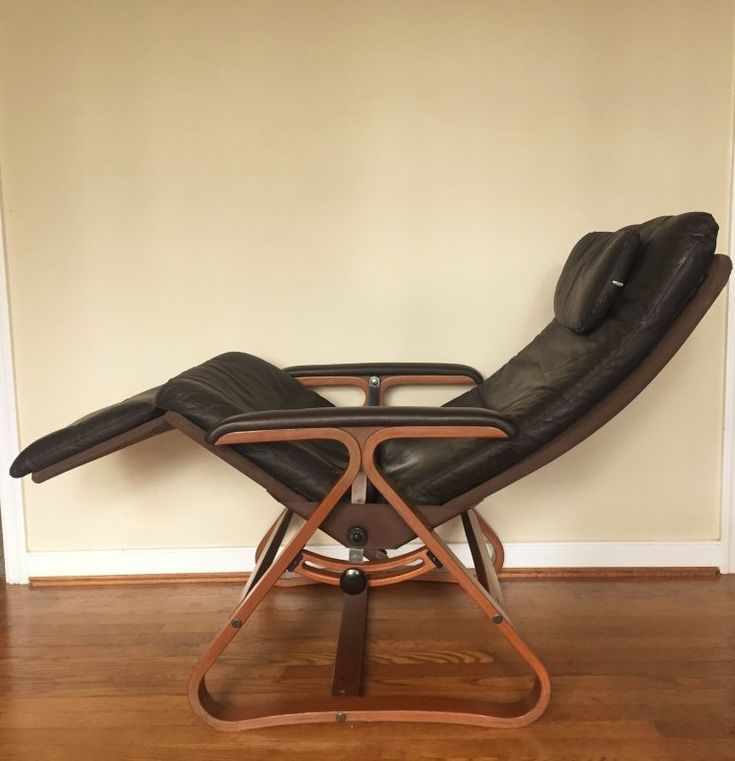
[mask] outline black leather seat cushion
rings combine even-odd
[[[512,421],[520,432],[513,439],[490,441],[454,440],[410,440],[385,443],[381,452],[382,467],[395,484],[411,501],[427,504],[442,503],[490,478],[542,445],[564,430],[631,372],[653,347],[701,283],[713,259],[718,226],[710,214],[690,213],[677,216],[661,217],[625,229],[636,229],[642,242],[626,282],[606,319],[588,334],[574,333],[555,319],[520,353],[478,386],[447,403],[451,406],[485,407]]]
[[[45,468],[164,414],[168,410],[178,412],[206,431],[226,417],[247,412],[332,407],[330,402],[304,386],[287,373],[257,357],[243,353],[233,352],[217,356],[174,377],[165,384],[93,413],[32,443],[19,454],[9,471],[13,477],[20,477]],[[318,499],[331,487],[346,465],[346,454],[342,446],[336,443],[316,441],[312,442],[289,442],[234,447],[268,472],[308,499]]]
[[[82,452],[95,445],[127,431],[164,414],[164,410],[157,407],[155,400],[160,387],[155,387],[115,404],[87,415],[64,428],[53,432],[33,442],[20,453],[11,466],[10,473],[13,477],[20,477],[41,470],[62,460]]]
[[[213,358],[174,377],[161,387],[156,404],[167,410],[178,412],[206,430],[227,417],[248,412],[328,407],[333,406],[329,401],[300,383],[284,371],[257,357],[245,353],[231,352]],[[319,499],[334,483],[346,465],[347,457],[341,444],[323,441],[304,441],[234,446],[234,448],[307,499]]]

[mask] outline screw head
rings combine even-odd
[[[377,376],[370,376],[370,377],[368,381],[369,385],[373,387],[378,386],[380,383],[380,378]]]
[[[363,527],[355,526],[348,529],[347,536],[348,540],[352,546],[360,547],[365,545],[367,543],[368,537],[367,531]]]
[[[496,613],[493,617],[492,619],[493,623],[498,624],[503,623],[504,619],[502,615],[498,613]]]
[[[233,619],[231,622],[232,627],[236,629],[238,629],[242,627],[242,621],[239,619]]]
[[[347,717],[346,713],[342,712],[337,712],[335,716],[336,721],[339,723],[343,723],[346,721]]]

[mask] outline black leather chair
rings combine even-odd
[[[234,612],[194,669],[188,693],[195,712],[214,727],[231,730],[298,722],[374,720],[442,721],[490,726],[522,726],[540,717],[550,700],[550,678],[543,664],[520,637],[504,610],[496,574],[503,565],[502,543],[474,509],[481,500],[568,451],[625,407],[655,376],[683,343],[725,285],[732,267],[729,258],[714,254],[718,226],[708,213],[661,217],[611,233],[589,233],[576,244],[563,268],[554,297],[555,317],[529,345],[484,381],[479,372],[463,364],[377,363],[301,366],[281,369],[243,352],[223,354],[178,375],[166,383],[87,416],[29,445],[15,460],[10,474],[40,482],[131,444],[175,428],[266,488],[285,509],[258,547],[257,565]],[[532,669],[536,684],[530,696],[512,704],[439,698],[360,697],[360,674],[369,588],[414,578],[455,580]],[[331,695],[317,701],[285,698],[250,711],[222,705],[213,699],[204,685],[208,670],[272,587],[294,577],[341,587],[346,598]],[[425,383],[468,385],[469,389],[440,408],[385,406],[384,394],[392,386]],[[471,574],[433,529],[460,515],[476,567]],[[355,385],[365,392],[365,407],[336,407],[312,389],[332,385]],[[349,549],[348,560],[336,560],[306,548],[308,540],[319,528]],[[303,520],[293,539],[278,553],[294,515]],[[418,538],[422,546],[389,557],[388,553]]]

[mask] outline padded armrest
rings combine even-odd
[[[447,363],[392,363],[357,363],[335,364],[302,365],[285,368],[285,372],[294,377],[343,376],[369,376],[373,375],[384,377],[399,375],[406,376],[414,375],[453,376],[467,376],[477,383],[482,383],[483,377],[479,371],[467,365]]]
[[[498,428],[511,438],[515,433],[515,427],[510,421],[485,408],[455,407],[410,407],[335,407],[272,411],[248,413],[227,418],[213,427],[207,434],[207,442],[213,443],[226,434],[237,432],[307,428],[325,428],[423,426],[435,427],[456,426],[481,426]]]

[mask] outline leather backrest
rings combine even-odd
[[[385,462],[391,461],[391,475],[414,501],[427,504],[442,503],[493,476],[545,444],[575,422],[621,382],[654,350],[660,339],[697,290],[713,261],[718,225],[709,213],[695,212],[659,218],[627,228],[638,232],[641,244],[625,284],[604,320],[588,334],[576,333],[555,319],[524,349],[478,386],[447,403],[451,406],[485,406],[518,426],[518,435],[508,440],[487,442],[462,441],[441,445],[421,441],[404,446],[385,444]],[[416,462],[426,462],[426,473],[416,474]],[[440,460],[454,463],[450,470],[439,468]],[[421,475],[420,489],[411,483]]]
[[[640,237],[640,247],[625,286],[607,316],[595,330],[587,334],[574,333],[555,319],[525,348],[496,373],[488,378],[478,389],[485,406],[507,416],[523,429],[530,423],[536,428],[554,428],[583,412],[620,380],[654,347],[658,339],[698,288],[714,256],[718,225],[710,214],[695,212],[676,216],[660,217],[623,230],[635,230]]]

